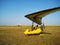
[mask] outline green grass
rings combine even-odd
[[[13,26],[0,26],[0,45],[60,45],[60,26],[46,26],[45,30],[44,31],[45,33],[38,35],[31,35],[29,36],[23,34],[25,33],[23,33],[27,28],[31,30],[31,27],[27,26],[19,26],[21,27]]]

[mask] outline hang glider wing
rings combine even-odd
[[[51,13],[55,12],[59,10],[60,12],[60,7],[56,7],[56,8],[49,9],[37,12],[30,14],[26,15],[25,17],[38,24],[41,24],[42,23],[41,20],[43,17]]]

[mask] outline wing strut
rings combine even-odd
[[[32,28],[31,28],[33,31],[34,22],[32,20]]]

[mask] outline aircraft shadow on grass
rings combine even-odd
[[[50,34],[52,33],[44,32],[39,33],[42,34]]]

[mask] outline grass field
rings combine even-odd
[[[43,34],[36,35],[32,35],[28,36],[29,35],[24,35],[23,31],[24,32],[28,27],[31,31],[31,27],[27,26],[19,26],[21,27],[15,26],[0,26],[0,45],[60,45],[60,26],[46,26]]]

